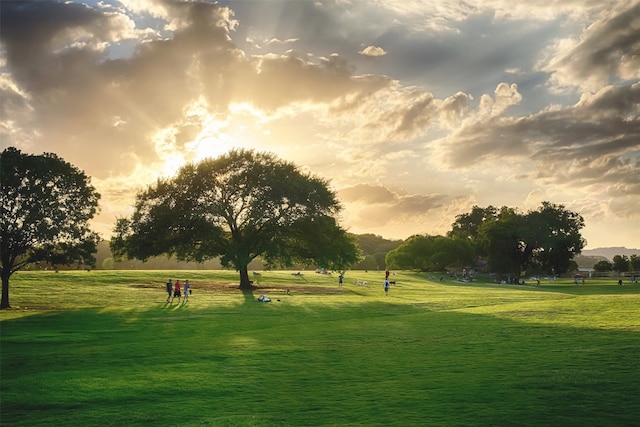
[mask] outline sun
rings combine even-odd
[[[263,112],[249,104],[243,103],[231,104],[225,113],[212,113],[208,103],[204,98],[200,97],[189,105],[185,110],[180,126],[199,129],[198,133],[188,142],[182,146],[182,154],[185,160],[198,162],[206,158],[214,158],[226,153],[234,148],[254,148],[259,144],[260,132],[264,132],[263,125],[269,121]],[[175,144],[178,135],[173,135]]]
[[[207,134],[205,128],[197,138],[185,145],[185,150],[193,154],[193,161],[198,162],[204,159],[218,157],[231,149],[231,137],[224,133]]]

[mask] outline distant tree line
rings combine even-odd
[[[505,206],[499,209],[492,206],[484,208],[474,206],[470,212],[458,215],[449,232],[444,236],[414,235],[387,255],[386,262],[390,268],[406,268],[427,271],[441,271],[448,267],[473,266],[477,264],[485,265],[488,271],[516,279],[525,274],[547,274],[558,275],[563,274],[576,264],[572,262],[573,257],[582,250],[586,242],[579,232],[584,226],[584,219],[578,214],[568,210],[563,206],[544,201],[538,209],[522,213],[516,209]]]
[[[625,255],[615,255],[610,263],[608,260],[602,260],[596,263],[593,267],[594,271],[599,272],[608,272],[615,271],[619,273],[628,272],[640,272],[640,256],[633,254],[628,257]]]

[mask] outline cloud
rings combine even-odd
[[[165,0],[122,0],[116,7],[106,3],[0,2],[0,136],[2,147],[13,145],[30,152],[52,151],[89,172],[104,195],[103,223],[126,205],[127,195],[161,175],[170,175],[184,162],[220,154],[235,146],[272,152],[330,180],[348,206],[344,220],[355,229],[391,237],[419,232],[444,232],[457,215],[474,204],[523,206],[542,197],[582,209],[596,218],[610,214],[623,224],[639,205],[640,110],[638,44],[640,6],[637,1],[617,0],[610,2],[572,0],[542,3],[528,0],[515,4],[492,0],[476,3],[432,1],[308,2],[277,0],[266,2],[180,2]]]
[[[73,28],[76,34],[96,33],[98,39],[121,41],[121,32],[115,31],[128,19],[114,11],[92,9],[85,5],[31,2],[19,7],[17,2],[3,3],[2,43],[7,53],[7,67],[16,80],[13,90],[5,84],[3,96],[14,100],[2,104],[5,111],[17,114],[18,108],[32,113],[30,119],[18,122],[12,113],[3,124],[3,137],[7,145],[27,143],[13,138],[31,129],[47,138],[59,151],[72,153],[67,159],[77,162],[81,159],[98,177],[110,172],[103,166],[117,163],[116,157],[136,146],[142,161],[149,164],[163,162],[152,138],[158,130],[184,126],[186,107],[203,95],[211,114],[219,114],[224,121],[232,104],[247,103],[273,113],[297,103],[330,103],[374,92],[380,87],[380,78],[354,77],[349,64],[336,54],[313,63],[295,55],[264,55],[247,58],[230,40],[231,21],[229,9],[206,3],[151,2],[138,4],[137,12],[164,18],[171,16],[173,36],[145,41],[127,58],[109,59],[105,52],[85,44],[79,45],[67,36]],[[89,149],[93,152],[93,162],[87,159]],[[20,26],[6,24],[9,22],[20,22]]]
[[[516,84],[500,83],[495,89],[493,98],[485,94],[481,97],[480,104],[480,115],[493,117],[501,115],[506,109],[514,105],[517,105],[522,99],[522,95],[518,92],[518,88]]]
[[[359,184],[352,187],[340,189],[337,194],[341,201],[349,206],[349,223],[355,227],[365,229],[374,228],[395,228],[409,220],[419,228],[421,223],[427,223],[435,211],[441,209],[446,198],[442,195],[436,194],[406,194],[386,187],[366,184]]]
[[[386,55],[387,53],[383,48],[376,46],[367,46],[367,47],[360,51],[359,53],[364,56],[373,57],[378,57]]]
[[[180,14],[182,20],[192,19],[192,25],[175,32],[173,38],[152,40],[141,44],[136,52],[128,58],[108,59],[106,53],[86,44],[79,45],[66,35],[92,33],[98,29],[119,28],[118,24],[126,20],[116,12],[93,9],[83,5],[68,3],[29,2],[25,3],[3,3],[2,16],[8,22],[14,18],[20,25],[2,25],[2,42],[7,54],[7,66],[19,87],[29,96],[24,98],[32,112],[31,120],[20,123],[24,129],[30,128],[47,138],[48,142],[74,163],[84,163],[98,177],[110,172],[109,165],[117,164],[116,157],[136,146],[143,162],[150,164],[158,161],[149,138],[157,128],[171,125],[182,118],[183,106],[200,93],[202,86],[193,76],[199,71],[198,67],[213,55],[228,61],[235,58],[234,46],[230,43],[226,28],[218,24],[225,19],[224,13],[214,5],[194,5],[192,11]],[[97,31],[97,39],[112,37],[111,42],[122,40],[119,31]],[[211,14],[219,13],[218,18],[208,21],[199,19],[198,11],[204,7]],[[25,141],[12,141],[10,134],[7,143],[19,145]]]
[[[509,91],[503,87],[504,97],[497,96],[481,103],[478,116],[448,138],[445,144],[448,148],[446,157],[454,167],[464,166],[464,159],[471,157],[480,162],[501,157],[525,156],[530,160],[553,164],[568,158],[572,160],[577,158],[613,154],[620,156],[629,151],[639,147],[640,135],[640,126],[637,119],[638,107],[640,100],[640,83],[628,86],[616,87],[605,87],[593,96],[586,96],[573,106],[566,108],[554,108],[524,117],[506,117],[499,114],[519,96],[509,95]]]
[[[540,68],[545,71],[551,73],[551,83],[555,89],[559,91],[577,87],[590,91],[598,90],[601,86],[612,83],[611,79],[631,80],[640,78],[640,19],[640,2],[623,10],[613,7],[611,14],[587,27],[579,38],[559,40],[550,52],[549,56],[542,61]]]
[[[573,193],[594,199],[607,194],[614,197],[607,202],[616,205],[615,211],[618,215],[631,217],[634,205],[640,205],[640,123],[638,119],[640,100],[640,83],[627,86],[606,86],[593,95],[586,95],[576,104],[567,108],[554,108],[524,117],[515,118],[500,116],[489,117],[485,114],[479,114],[478,119],[467,124],[459,131],[442,141],[445,149],[441,159],[453,168],[467,168],[471,165],[483,165],[508,169],[520,168],[520,179],[532,180],[542,186],[554,185]]]

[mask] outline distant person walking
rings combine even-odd
[[[168,294],[167,301],[169,303],[172,296],[172,294],[173,286],[172,281],[170,278],[169,280],[166,284],[166,290]]]
[[[172,302],[177,297],[180,303],[181,297],[181,285],[179,280],[176,280],[175,284],[174,285],[173,297],[171,301]]]
[[[387,280],[389,278],[390,272],[387,268],[385,271],[385,280]]]
[[[340,274],[339,277],[339,287],[343,287],[343,280],[344,278],[342,274]]]
[[[388,279],[385,279],[384,284],[385,295],[389,295],[388,294],[390,283]]]
[[[186,280],[185,279],[183,288],[184,292],[184,301],[187,302],[189,298],[190,289],[190,285],[188,280]]]

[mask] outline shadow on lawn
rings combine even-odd
[[[249,288],[251,289],[240,289],[243,295],[245,302],[245,304],[254,303],[256,302],[256,298],[254,294],[254,287]]]
[[[175,396],[177,384],[188,384],[192,405],[187,425],[211,425],[211,420],[238,419],[238,414],[261,413],[262,426],[287,411],[287,425],[310,425],[309,405],[300,405],[301,399],[315,399],[327,406],[335,402],[333,392],[355,397],[340,402],[346,410],[323,413],[325,425],[392,425],[402,418],[416,425],[442,425],[446,418],[451,425],[552,425],[560,419],[570,426],[583,425],[586,418],[591,425],[633,425],[637,415],[638,370],[632,370],[637,356],[637,332],[577,328],[521,322],[529,311],[510,319],[451,311],[433,311],[420,306],[373,301],[361,303],[317,304],[312,300],[301,306],[288,305],[284,311],[212,307],[183,316],[168,315],[155,305],[147,310],[112,310],[99,307],[44,313],[2,323],[2,415],[14,425],[45,425],[64,415],[66,424],[79,425],[108,415],[110,425],[146,424],[175,425],[177,420],[161,401],[155,404],[141,396],[150,389],[153,399]],[[361,408],[380,397],[394,410],[363,412]],[[180,354],[180,370],[167,370],[167,356]],[[243,291],[245,303],[256,303],[259,288]],[[75,407],[62,406],[73,395]],[[254,379],[254,372],[262,373],[265,366],[271,371]],[[211,395],[219,401],[212,410]],[[117,376],[112,368],[119,365]],[[141,397],[130,398],[137,391]]]

